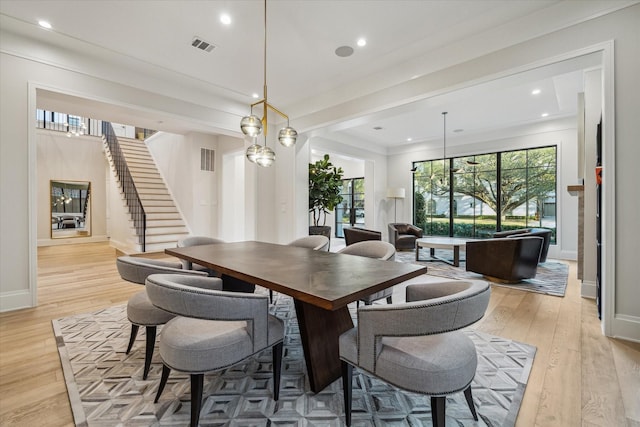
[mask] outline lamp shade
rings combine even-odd
[[[386,197],[389,198],[400,199],[404,199],[405,197],[405,189],[403,188],[388,188],[386,193]]]

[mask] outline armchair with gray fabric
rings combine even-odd
[[[406,223],[388,223],[389,238],[389,242],[395,246],[397,250],[411,250],[415,248],[415,241],[419,238],[423,238],[423,230],[414,225]]]
[[[382,235],[380,231],[370,230],[358,227],[348,227],[343,229],[345,241],[346,246],[362,241],[377,240],[381,240]]]
[[[145,282],[150,301],[157,307],[175,315],[163,328],[160,340],[159,350],[163,365],[162,374],[155,401],[159,400],[172,369],[190,374],[191,385],[191,427],[197,427],[201,408],[205,373],[226,369],[254,356],[267,349],[272,349],[274,400],[278,401],[284,332],[284,322],[269,313],[269,302],[266,295],[262,295],[222,291],[222,282],[217,278],[162,275],[150,275]],[[211,284],[218,287],[213,290]]]
[[[472,396],[471,383],[476,373],[477,353],[473,341],[465,334],[458,330],[474,323],[484,316],[490,297],[490,286],[486,281],[467,280],[408,285],[406,289],[406,303],[387,305],[371,305],[358,308],[357,326],[342,334],[339,339],[339,350],[342,368],[346,425],[351,426],[352,390],[352,377],[353,367],[357,367],[380,379],[405,390],[430,396],[433,426],[441,427],[445,426],[445,404],[447,395],[463,391],[474,419],[478,420]]]
[[[224,290],[238,292],[254,293],[255,289],[255,284],[250,283],[234,277],[227,275],[197,264],[194,264],[187,260],[181,260],[185,269],[200,271],[206,272],[210,277],[218,277],[222,278],[224,285]],[[204,245],[225,243],[225,241],[223,240],[206,236],[190,236],[177,242],[177,247],[187,247]]]
[[[510,230],[498,232],[493,233],[492,238],[509,238],[518,237],[535,236],[542,237],[544,240],[540,256],[539,264],[546,262],[552,235],[552,230],[544,228],[526,228],[522,229]]]
[[[138,333],[140,326],[144,326],[146,335],[145,358],[143,373],[143,380],[147,380],[155,345],[157,327],[164,324],[175,316],[157,308],[152,305],[147,295],[146,290],[142,290],[131,297],[127,304],[127,316],[132,326],[126,354],[130,353]],[[181,263],[168,261],[128,256],[122,256],[116,259],[117,269],[122,279],[143,286],[147,277],[152,274],[171,274],[192,275],[205,277],[207,273],[182,269]]]
[[[396,252],[395,248],[391,243],[374,240],[370,240],[368,241],[360,241],[343,248],[337,253],[367,257],[387,261],[394,261]],[[367,305],[371,305],[374,301],[385,298],[388,304],[392,303],[393,286],[377,292],[357,301],[362,301]]]
[[[466,270],[481,274],[493,281],[509,283],[516,283],[524,279],[534,278],[536,274],[544,239],[536,236],[526,237],[499,238],[470,241],[466,241]]]

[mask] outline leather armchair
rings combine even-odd
[[[381,232],[357,227],[351,227],[345,228],[343,230],[345,241],[346,246],[362,241],[377,240],[381,240]]]
[[[537,271],[538,262],[544,241],[542,237],[534,236],[524,237],[498,238],[466,242],[466,270],[482,274],[489,280],[507,283],[517,283],[523,279],[534,278]]]
[[[423,237],[423,230],[414,225],[405,223],[388,223],[389,238],[389,242],[395,246],[397,250],[411,250],[415,248],[415,243],[416,239]]]
[[[530,236],[535,236],[542,237],[544,240],[542,249],[540,255],[539,263],[543,263],[546,262],[548,252],[552,234],[552,232],[550,229],[540,228],[528,228],[522,229],[510,230],[501,232],[497,232],[492,235],[492,237],[497,238],[501,238],[505,237],[508,238]]]

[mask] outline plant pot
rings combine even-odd
[[[309,235],[323,235],[327,237],[329,239],[331,239],[331,226],[309,226]]]

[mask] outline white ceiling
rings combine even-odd
[[[295,128],[295,117],[406,81],[431,71],[442,55],[429,55],[451,46],[450,56],[455,57],[454,47],[462,40],[512,36],[513,41],[541,34],[624,7],[636,1],[480,0],[437,1],[415,0],[269,0],[267,7],[267,80],[270,102],[290,115]],[[110,58],[151,78],[170,79],[229,100],[237,105],[252,103],[251,93],[263,94],[264,3],[256,0],[176,1],[1,0],[0,17],[3,30],[47,44],[57,45],[88,55],[108,53]],[[542,120],[541,113],[547,112],[550,119],[575,115],[575,93],[581,89],[581,70],[598,62],[597,57],[534,71],[363,117],[332,135],[335,139],[367,141],[380,147],[396,147],[406,144],[410,136],[412,143],[434,139],[442,134],[442,111],[448,111],[448,130],[463,129],[465,134]],[[137,125],[184,133],[186,128],[174,119],[142,114]],[[217,46],[210,54],[189,45],[195,35]],[[347,58],[338,57],[333,51],[343,45],[353,46],[354,54]],[[47,31],[37,26],[38,19],[46,19],[54,27]],[[226,27],[219,20],[220,13],[228,13],[233,21]],[[366,47],[355,46],[359,36],[367,39]],[[105,107],[94,103],[86,106],[91,111]],[[534,87],[542,90],[536,98],[530,94]],[[69,99],[57,99],[61,102],[77,102]],[[384,128],[375,132],[374,125]]]

